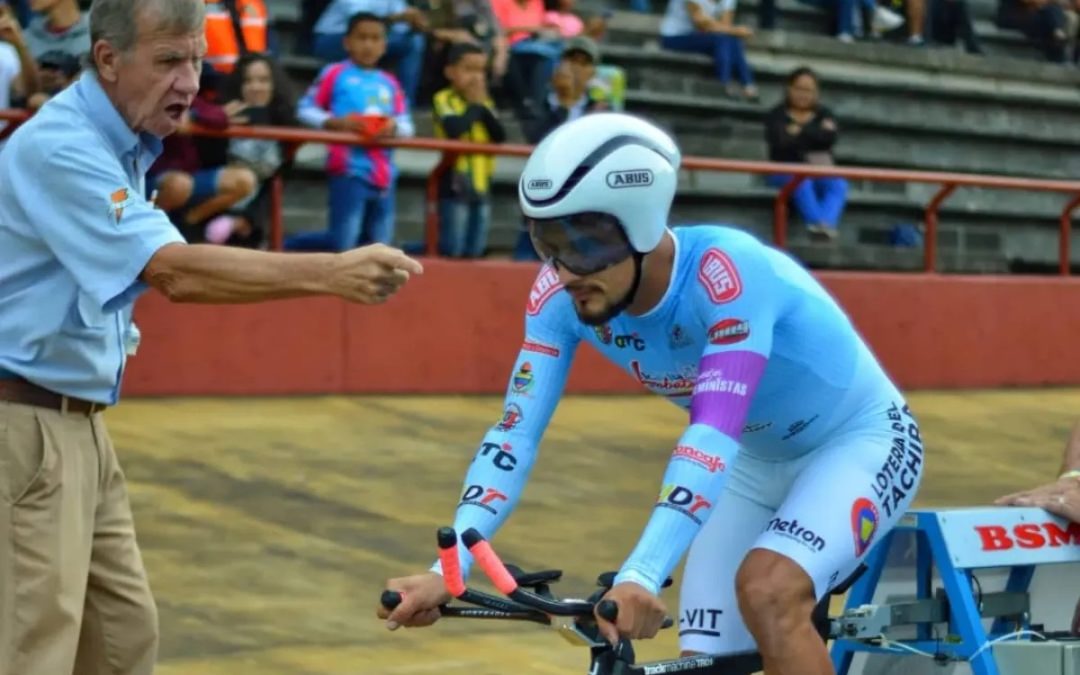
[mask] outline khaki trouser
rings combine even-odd
[[[135,538],[133,519],[123,476],[101,415],[86,416],[0,401],[0,675],[149,675],[153,671],[158,645],[157,613]]]

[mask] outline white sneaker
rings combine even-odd
[[[847,33],[841,33],[836,36],[836,39],[843,43],[854,43],[854,38],[851,34]]]
[[[903,25],[905,21],[904,17],[880,5],[875,8],[872,23],[872,28],[874,32],[889,32]]]

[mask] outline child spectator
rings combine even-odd
[[[348,55],[343,40],[348,28],[348,19],[358,13],[370,13],[384,20],[387,26],[386,48],[379,66],[384,67],[394,63],[394,71],[410,105],[415,107],[427,42],[428,21],[424,12],[407,4],[406,0],[332,0],[316,22],[313,35],[313,51],[315,56],[327,62],[335,62],[346,59]]]
[[[295,101],[288,80],[268,54],[244,54],[236,64],[221,93],[224,100],[243,105],[247,124],[255,125],[296,126]],[[288,150],[278,141],[259,139],[235,138],[229,140],[227,155],[229,165],[251,169],[257,180],[257,188],[250,196],[233,205],[227,217],[231,220],[231,237],[226,243],[253,247],[262,243],[265,188],[268,180],[282,169]]]
[[[766,138],[769,148],[769,160],[773,162],[806,163],[818,165],[833,165],[832,148],[837,139],[837,127],[832,112],[818,102],[818,77],[809,67],[799,67],[788,76],[785,100],[773,108],[766,117]],[[837,227],[846,202],[847,182],[842,177],[805,178],[793,194],[793,200],[812,236],[835,239],[837,235]],[[791,178],[788,174],[768,177],[767,182],[776,187],[784,186]]]
[[[486,80],[487,55],[479,45],[461,42],[450,50],[445,70],[450,86],[434,94],[435,136],[479,143],[502,143],[507,135],[495,113],[494,103],[489,96]],[[493,155],[472,154],[459,156],[453,169],[446,174],[440,189],[440,251],[443,256],[475,258],[482,256],[486,247],[490,218],[489,181],[494,171],[495,159]]]
[[[313,127],[356,133],[365,140],[395,136],[413,136],[414,130],[403,91],[393,75],[375,68],[387,48],[386,25],[383,19],[371,13],[357,13],[350,18],[344,40],[349,59],[325,67],[299,104],[298,117],[302,123]],[[343,251],[362,243],[378,242],[390,243],[393,237],[393,189],[397,171],[390,148],[376,146],[330,146],[327,164],[329,179],[328,231],[296,234],[285,241],[285,249]]]

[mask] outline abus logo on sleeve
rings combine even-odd
[[[651,170],[647,169],[636,169],[634,170],[624,170],[611,172],[607,174],[606,179],[607,185],[611,188],[620,188],[641,187],[653,184],[653,174]]]
[[[527,186],[527,190],[548,190],[553,186],[553,182],[549,179],[533,179],[528,181]]]

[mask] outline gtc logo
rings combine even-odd
[[[741,282],[735,265],[725,253],[715,248],[707,250],[701,261],[698,276],[699,280],[705,288],[712,302],[716,304],[722,304],[735,300],[741,293]]]
[[[684,514],[697,524],[701,524],[702,520],[698,512],[711,508],[712,504],[702,496],[694,493],[690,490],[682,486],[671,484],[663,486],[658,498],[657,506],[663,508],[670,508]]]
[[[508,443],[501,444],[488,442],[484,442],[478,452],[478,456],[485,457],[491,456],[492,462],[495,467],[503,471],[512,471],[516,466],[518,459],[512,455],[512,446]]]
[[[599,326],[594,326],[593,330],[598,340],[603,344],[610,344],[612,341],[613,334],[612,330],[608,324],[604,324]]]

